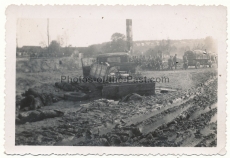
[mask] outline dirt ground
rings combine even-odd
[[[162,93],[157,93],[151,96],[142,96],[140,100],[131,99],[126,102],[95,98],[91,98],[86,101],[72,101],[62,100],[51,105],[42,107],[42,109],[50,109],[63,111],[65,116],[46,119],[35,122],[28,122],[24,124],[16,125],[15,141],[16,145],[40,145],[93,146],[187,146],[205,146],[209,147],[217,145],[217,105],[217,72],[216,68],[203,68],[197,69],[191,68],[187,70],[159,71],[143,71],[142,75],[148,77],[162,77],[164,76],[169,78],[169,82],[156,83],[156,88],[163,88],[176,89],[176,92]],[[66,92],[54,86],[54,82],[60,82],[62,76],[81,76],[83,72],[79,69],[75,71],[59,70],[50,72],[28,73],[18,72],[16,82],[16,94],[19,95],[29,88],[33,88],[40,92],[49,92],[58,95],[62,95]]]

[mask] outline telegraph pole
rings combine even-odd
[[[18,38],[16,34],[16,47],[18,51]]]
[[[49,53],[49,19],[47,19],[47,32],[48,44],[47,46],[48,50],[48,55]]]
[[[16,32],[16,53],[18,50],[18,29]],[[17,25],[18,27],[19,20],[17,18]]]

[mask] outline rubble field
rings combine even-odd
[[[23,99],[22,93],[33,87],[43,104],[52,95],[51,100],[48,105],[43,105],[40,109],[28,110],[16,108],[16,122],[15,145],[39,145],[74,146],[155,146],[159,147],[164,146],[173,147],[171,146],[196,147],[210,147],[217,146],[217,70],[214,68],[202,68],[200,69],[194,69],[170,71],[148,71],[142,72],[142,75],[148,77],[160,77],[165,76],[169,78],[169,83],[156,83],[156,93],[155,95],[147,96],[141,96],[135,93],[123,98],[119,100],[110,100],[101,98],[96,95],[98,91],[87,85],[88,89],[81,85],[73,85],[69,89],[73,88],[79,90],[89,92],[89,99],[82,101],[72,101],[63,99],[63,95],[68,89],[68,85],[55,85],[55,82],[60,82],[61,75],[72,76],[80,76],[82,72],[80,70],[72,71],[55,71],[51,73],[46,72],[34,73],[27,73],[17,72],[16,91],[19,100]],[[163,87],[176,90],[165,93],[159,93],[157,89]]]

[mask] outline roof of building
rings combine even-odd
[[[97,57],[107,57],[120,56],[129,56],[129,54],[125,52],[115,52],[113,53],[107,53],[98,55]]]
[[[40,46],[22,46],[22,48],[43,48]]]

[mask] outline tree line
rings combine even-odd
[[[77,52],[82,53],[83,53],[85,57],[90,57],[105,53],[122,52],[128,52],[127,47],[126,35],[119,33],[114,33],[111,37],[109,42],[107,42],[100,44],[94,44],[84,48],[80,50],[70,45],[68,46],[62,47],[63,43],[61,40],[55,40],[51,41],[48,47],[42,48],[37,52],[31,48],[31,50],[26,51],[30,52],[30,56],[45,57],[57,57],[70,56],[77,51]],[[185,51],[190,50],[200,49],[201,50],[207,50],[213,52],[217,51],[216,50],[216,44],[212,37],[211,38],[210,36],[203,39],[191,40],[183,40],[179,41],[167,39],[168,40],[160,40],[156,42],[157,44],[149,46],[135,46],[134,44],[134,55],[142,55],[140,54],[149,55],[154,55],[158,53],[159,51],[166,55],[169,55],[175,53],[179,53],[183,54]],[[17,51],[23,51],[22,48],[17,48]]]

